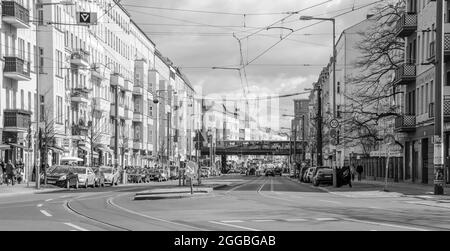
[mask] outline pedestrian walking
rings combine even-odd
[[[362,178],[363,168],[361,165],[358,165],[356,169],[356,171],[358,174],[358,181],[361,181]]]
[[[0,185],[3,185],[4,173],[3,168],[0,168]]]
[[[7,185],[9,186],[9,183],[10,179],[13,187],[15,184],[15,173],[14,175],[15,170],[13,169],[15,169],[14,165],[13,165],[11,160],[9,160],[7,165],[6,166]]]
[[[351,175],[351,180],[354,181],[356,172],[354,164],[353,164],[350,169]]]

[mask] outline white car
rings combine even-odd
[[[109,184],[112,186],[116,185],[117,186],[119,182],[119,176],[120,176],[119,172],[112,167],[111,167],[104,166],[100,167],[100,172],[102,172],[104,174],[105,178],[105,184]]]
[[[77,174],[78,176],[78,183],[85,188],[87,188],[90,186],[94,188],[95,186],[95,181],[96,177],[94,171],[89,167],[83,167],[76,166],[72,167],[73,172]]]

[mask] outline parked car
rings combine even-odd
[[[305,166],[303,167],[301,167],[299,175],[300,175],[300,181],[302,182],[306,182],[305,179],[305,175],[307,171],[309,168],[310,167]]]
[[[96,177],[92,168],[88,167],[74,166],[72,169],[74,173],[78,174],[78,181],[84,188],[88,188],[90,186],[95,187],[95,179]]]
[[[93,168],[93,169],[95,176],[95,186],[98,187],[104,187],[105,185],[105,174],[97,167],[98,168]]]
[[[332,169],[327,167],[322,167],[324,168],[317,168],[315,175],[313,177],[312,182],[314,186],[318,186],[321,184],[333,184],[333,171]]]
[[[73,171],[71,166],[55,166],[55,167],[51,169],[47,176],[47,182],[48,184],[52,184],[60,187],[64,187],[68,189],[71,187],[75,187],[77,190],[79,186],[79,183],[78,174]]]
[[[100,167],[100,171],[103,172],[103,173],[105,177],[105,184],[110,184],[111,186],[118,185],[120,177],[120,173],[112,167],[105,166],[101,166],[103,167]]]
[[[305,178],[304,179],[306,183],[311,183],[312,181],[312,180],[316,167],[309,167],[305,174]]]

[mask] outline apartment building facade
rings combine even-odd
[[[436,22],[436,2],[425,0],[407,0],[406,12],[401,18],[396,28],[397,36],[405,40],[405,57],[404,62],[396,72],[395,77],[396,84],[402,87],[403,97],[402,116],[396,119],[395,128],[397,136],[404,144],[404,180],[416,183],[432,184],[434,177],[434,170],[433,161],[434,151],[432,139],[434,134],[435,81],[435,68],[433,61],[435,56]],[[445,96],[443,103],[445,136],[443,140],[446,164],[446,179],[449,183],[448,167],[450,124],[450,66],[449,62],[450,48],[450,5],[444,0],[444,7],[446,11],[444,29],[444,42],[445,68],[443,90]]]
[[[162,111],[173,115],[173,99],[177,96],[175,88],[186,89],[187,84],[191,97],[195,92],[186,77],[180,78],[178,85],[174,86],[175,67],[166,62],[160,63],[161,54],[156,52],[155,43],[143,32],[119,2],[113,0],[87,1],[73,1],[73,4],[62,4],[58,1],[50,0],[39,1],[25,0],[15,1],[2,1],[1,43],[1,101],[0,114],[2,138],[1,152],[3,160],[32,160],[33,152],[26,150],[34,144],[37,120],[36,109],[40,109],[40,126],[51,135],[51,139],[47,164],[52,165],[59,164],[62,157],[80,157],[84,165],[112,165],[116,163],[122,166],[152,166],[160,160],[157,155],[159,140],[157,129],[167,131],[157,127],[159,120],[155,100],[163,93],[156,90],[169,90],[163,100]],[[77,25],[77,15],[79,11],[96,12],[98,19],[96,25],[86,26]],[[173,140],[169,140],[171,150],[175,151]],[[176,130],[173,125],[169,133],[173,136]],[[37,78],[39,78],[39,99],[37,95]],[[35,68],[39,61],[39,69]],[[118,143],[115,149],[116,139]]]

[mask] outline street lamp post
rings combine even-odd
[[[36,168],[36,182],[35,187],[38,191],[40,188],[40,164],[37,159],[39,144],[40,140],[38,136],[39,135],[40,121],[40,90],[39,92],[40,85],[39,81],[40,73],[40,61],[39,59],[35,61],[36,67],[36,88],[37,102],[38,106],[36,109],[36,115],[37,119],[36,124],[36,138],[34,156],[34,161]],[[56,5],[76,5],[71,1],[60,1],[62,2],[50,3],[35,3],[36,13],[39,13],[39,11],[43,6]],[[35,22],[36,29],[35,34],[36,32],[36,48],[39,53],[39,21]],[[39,161],[42,162],[42,160]]]
[[[336,61],[337,63],[336,54],[337,54],[336,49],[336,20],[333,18],[320,18],[309,16],[302,16],[301,15],[300,20],[314,20],[331,21],[333,25],[333,58],[332,63],[333,61],[333,119],[336,119]],[[336,175],[336,160],[337,162],[336,155],[336,150],[334,155],[333,180],[333,186],[335,187],[337,186]],[[320,137],[322,136],[320,133]],[[322,162],[322,160],[319,161]],[[321,148],[321,143],[320,146]],[[319,162],[318,165],[319,167]]]

